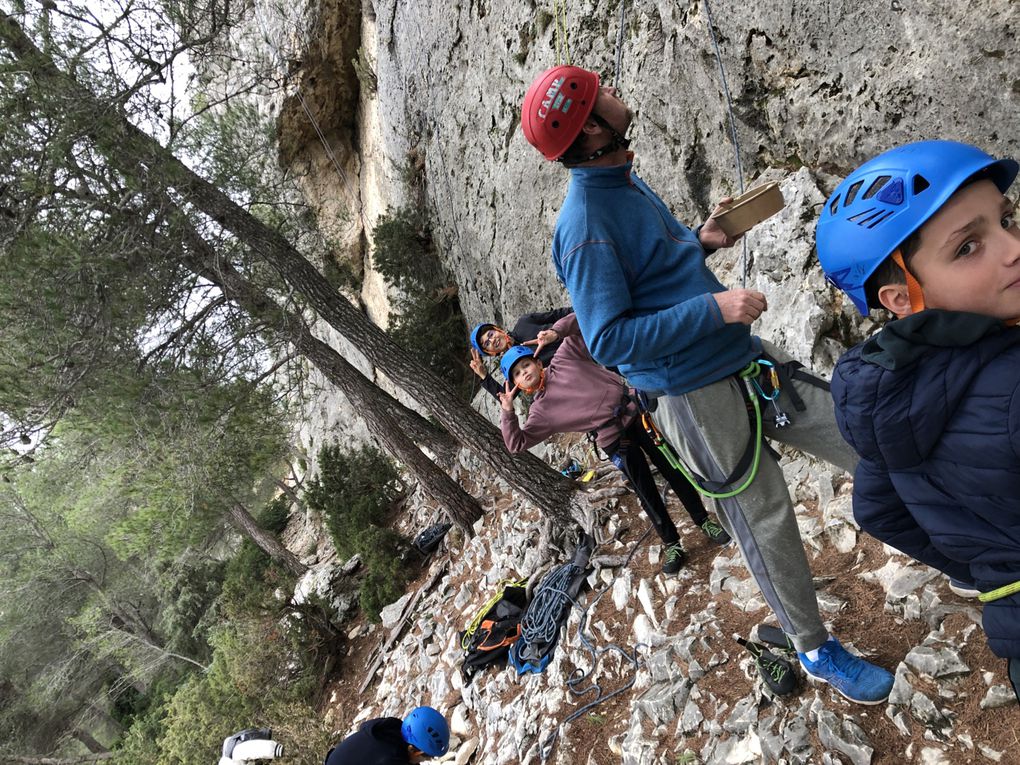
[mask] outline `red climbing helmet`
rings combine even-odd
[[[584,123],[594,108],[600,85],[600,79],[598,73],[568,65],[559,65],[547,70],[535,79],[525,95],[522,106],[521,125],[528,142],[540,151],[547,160],[556,160],[568,149],[581,132]]]

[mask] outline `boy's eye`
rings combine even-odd
[[[1009,229],[1017,226],[1016,211],[1014,210],[1004,216],[1001,220],[1001,224],[1004,229]]]
[[[967,256],[973,254],[977,247],[976,241],[972,240],[966,242],[957,250],[956,255],[957,258]]]

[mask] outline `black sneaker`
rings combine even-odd
[[[662,572],[665,574],[675,574],[681,569],[685,560],[685,553],[679,542],[666,546]]]
[[[729,544],[731,538],[722,526],[711,518],[707,518],[700,526],[701,530],[711,541],[721,545]]]

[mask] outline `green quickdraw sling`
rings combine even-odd
[[[654,423],[646,406],[641,406],[642,425],[653,442],[673,468],[679,471],[700,494],[712,499],[723,499],[735,496],[747,489],[757,475],[763,442],[762,412],[758,392],[762,390],[757,381],[762,372],[762,364],[757,360],[751,362],[736,375],[745,389],[748,406],[748,415],[751,434],[747,448],[730,475],[722,481],[711,481],[701,476],[686,466],[672,450]],[[748,477],[738,486],[732,486],[746,471]],[[771,402],[778,396],[778,388],[774,388],[775,397],[765,397]],[[766,362],[771,369],[774,375],[774,367],[770,362]]]
[[[461,646],[464,650],[468,650],[471,644],[474,635],[489,610],[502,598],[507,587],[524,587],[527,583],[527,577],[519,580],[508,579],[502,580],[497,584],[497,593],[485,603],[475,615],[464,632],[461,637]]]

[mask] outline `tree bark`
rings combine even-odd
[[[184,255],[184,262],[192,270],[220,287],[224,294],[253,316],[262,320],[314,364],[328,380],[344,391],[357,411],[371,427],[374,435],[392,456],[403,463],[428,493],[440,504],[451,520],[469,536],[473,534],[472,526],[483,514],[476,500],[467,493],[416,446],[405,430],[406,420],[399,423],[393,414],[392,397],[367,379],[332,348],[313,336],[300,316],[282,309],[267,295],[255,287],[230,265],[216,260],[215,254],[197,233],[192,231],[185,236],[194,254]]]
[[[109,752],[109,749],[101,744],[89,733],[79,728],[71,731],[71,736],[85,746],[93,754]]]
[[[308,567],[301,563],[295,555],[287,549],[271,534],[264,530],[246,508],[240,503],[235,501],[229,507],[228,514],[232,522],[245,536],[251,540],[274,561],[281,564],[294,574],[299,577],[308,571]]]
[[[121,109],[99,100],[89,89],[59,69],[51,59],[40,51],[11,16],[4,13],[0,22],[0,39],[31,74],[34,87],[66,95],[65,104],[77,104],[80,132],[91,136],[109,163],[142,184],[160,184],[159,194],[171,187],[182,198],[239,239],[251,252],[272,266],[290,286],[303,295],[324,320],[352,342],[397,385],[425,407],[459,441],[472,450],[483,465],[560,524],[572,523],[574,513],[581,513],[583,502],[575,502],[575,485],[530,454],[510,455],[497,429],[460,399],[449,385],[411,357],[341,295],[280,233],[270,228],[187,167],[157,141],[130,123]],[[53,119],[68,118],[65,114],[53,114]],[[148,171],[140,174],[139,164]]]

